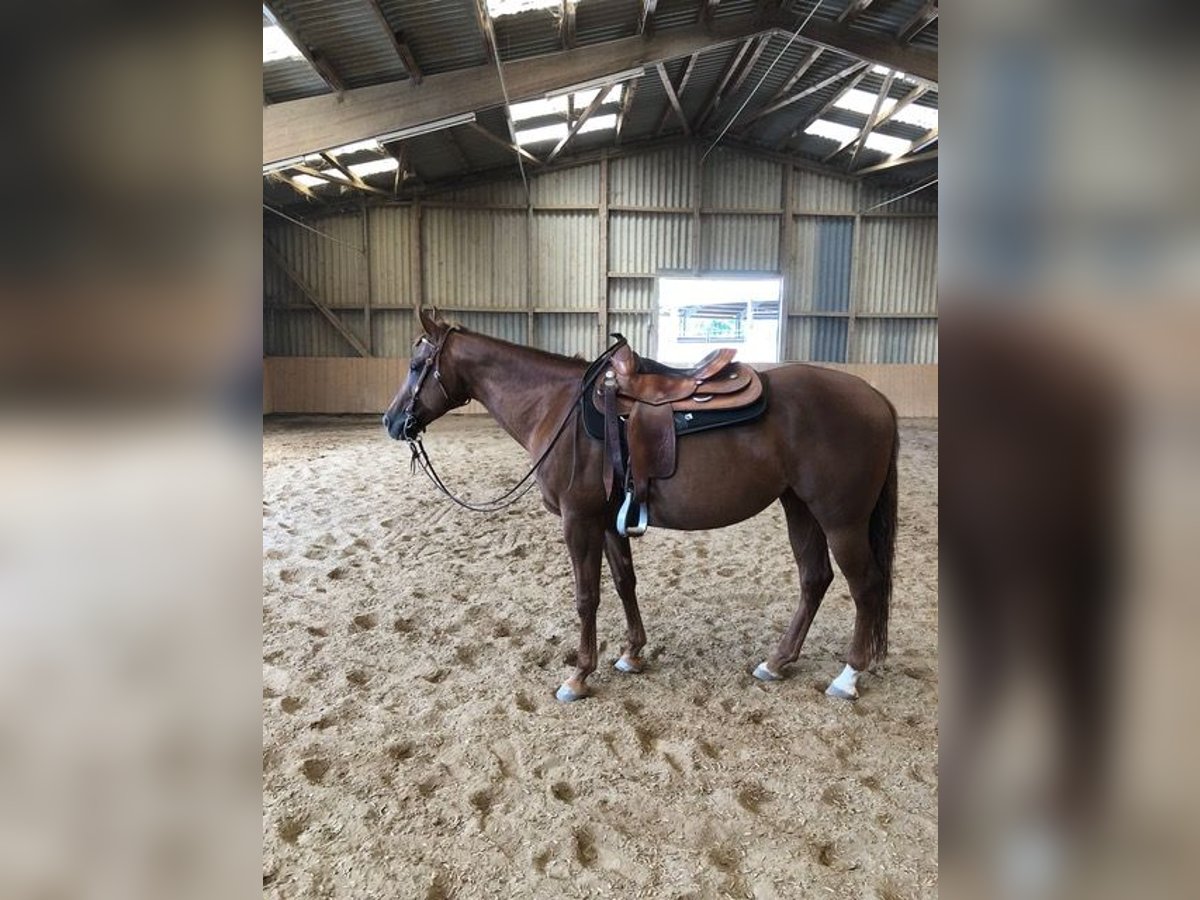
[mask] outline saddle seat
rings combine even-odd
[[[698,415],[706,418],[706,429],[748,421],[761,415],[763,387],[759,374],[747,365],[732,361],[737,351],[729,347],[716,350],[692,367],[676,368],[639,356],[624,343],[613,354],[591,397],[595,409],[603,414],[606,451],[605,485],[608,496],[612,496],[614,484],[620,483],[627,494],[617,521],[619,533],[637,536],[644,532],[648,515],[646,507],[651,479],[667,479],[676,472],[676,435],[701,428],[689,428]]]

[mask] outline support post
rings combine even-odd
[[[861,290],[862,274],[862,238],[861,234],[862,224],[861,208],[862,204],[862,181],[857,181],[854,186],[854,206],[855,212],[853,222],[852,247],[852,260],[849,290],[849,302],[847,324],[845,362],[852,363],[859,361],[856,344],[857,315],[860,304],[859,294]]]
[[[793,267],[794,227],[793,190],[794,168],[790,165],[785,163],[782,182],[782,216],[780,224],[779,247],[778,254],[780,274],[780,323],[778,357],[780,361],[786,361],[790,325],[791,299],[794,290]]]
[[[599,224],[598,258],[599,278],[599,324],[600,330],[598,347],[594,348],[597,352],[606,345],[609,331],[608,265],[608,221],[609,217],[608,202],[608,156],[606,151],[600,158],[599,179],[599,204],[598,208]]]
[[[372,289],[370,239],[370,233],[368,217],[368,210],[364,200],[361,204],[362,222],[362,242],[364,294],[364,317],[365,345],[369,353],[374,354],[372,318]]]

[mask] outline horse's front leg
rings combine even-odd
[[[627,624],[626,643],[621,656],[615,664],[615,668],[624,673],[640,673],[643,669],[641,652],[646,642],[646,638],[636,597],[636,576],[634,571],[629,538],[621,536],[609,529],[605,536],[605,553],[617,592],[623,603]]]
[[[601,565],[604,543],[604,521],[601,517],[577,515],[564,511],[563,520],[566,543],[571,557],[574,573],[576,606],[581,626],[577,665],[574,675],[566,680],[555,694],[560,701],[570,702],[587,696],[586,678],[595,670],[598,656],[596,627],[596,616],[599,604]]]

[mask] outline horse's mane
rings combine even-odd
[[[462,333],[485,339],[517,354],[531,356],[542,361],[577,369],[588,364],[589,359],[579,354],[569,356],[519,344],[500,338],[478,332],[457,324],[458,330]]]

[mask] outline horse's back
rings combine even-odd
[[[845,429],[856,431],[864,429],[873,434],[892,434],[896,417],[890,403],[881,393],[859,376],[835,369],[800,363],[776,367],[761,373],[769,395],[769,408],[784,414],[800,415],[808,429],[841,431]]]

